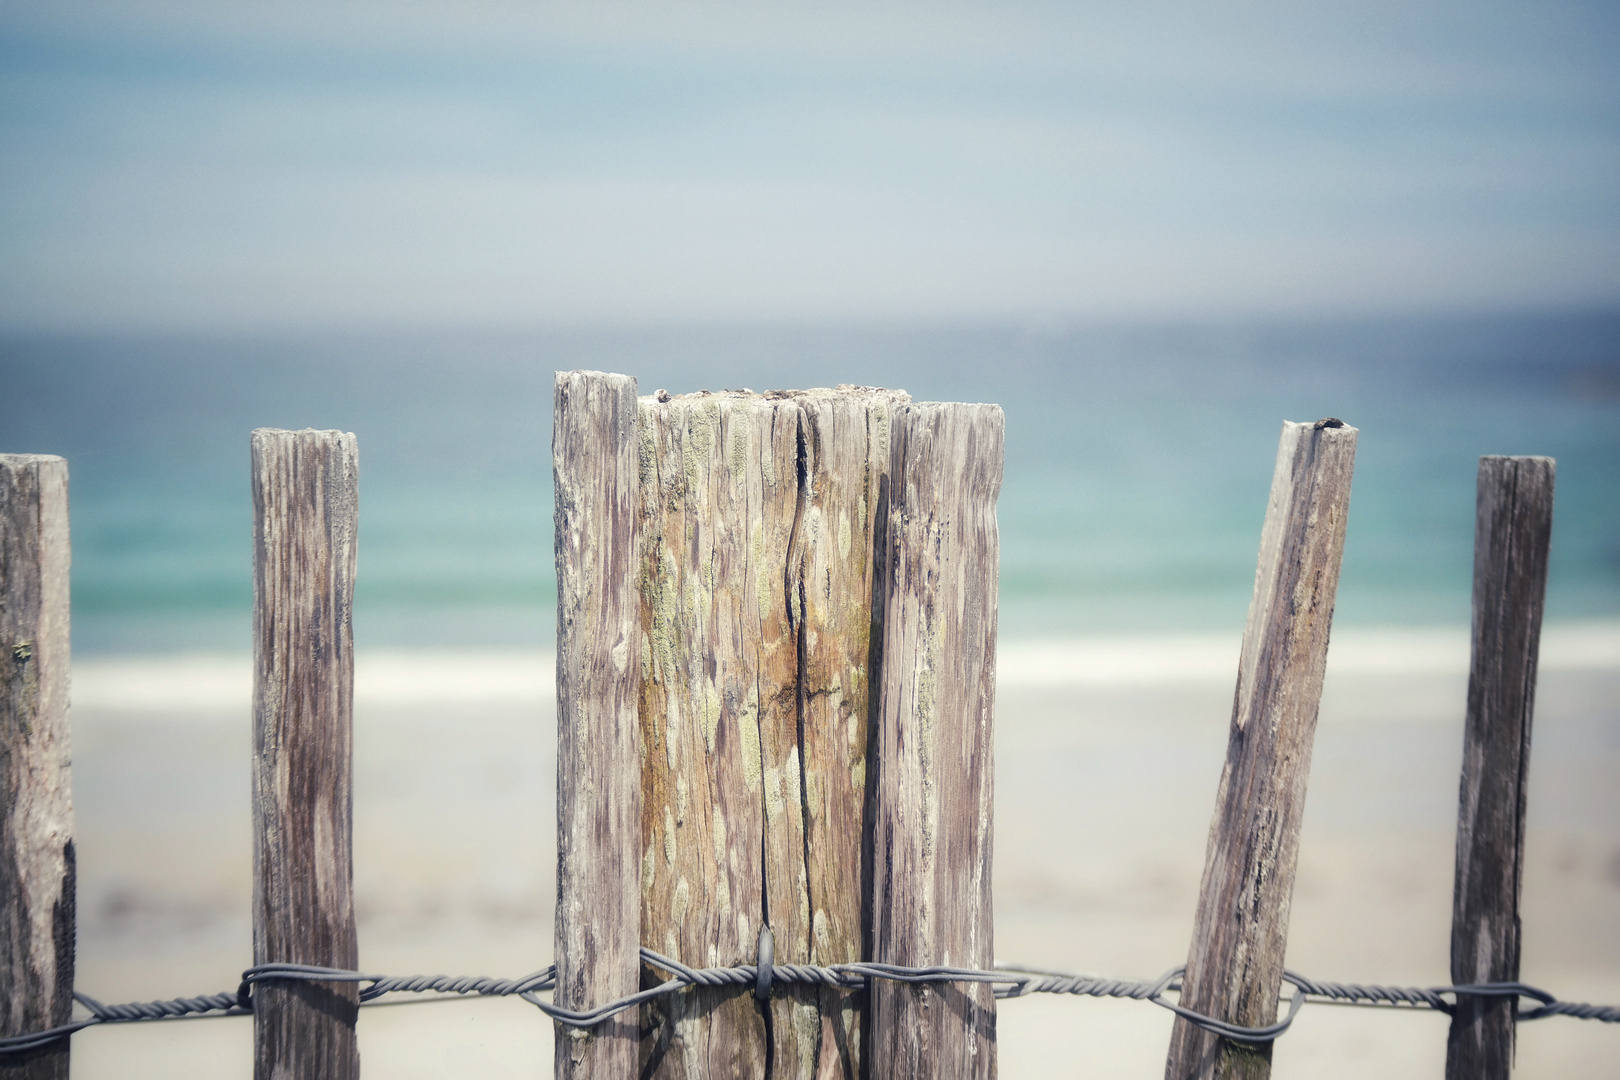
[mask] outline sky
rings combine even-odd
[[[1620,287],[1620,5],[1576,2],[1150,3],[657,3],[83,2],[0,3],[0,331],[239,331],[750,320],[1141,319],[1615,306]]]

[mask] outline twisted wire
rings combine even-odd
[[[1491,984],[1487,986],[1471,986],[1432,988],[1391,987],[1371,985],[1337,983],[1311,980],[1286,968],[1283,979],[1308,996],[1338,1003],[1423,1008],[1449,1013],[1454,1009],[1453,1003],[1447,1001],[1440,995],[1464,993],[1509,994],[1527,992],[1541,1000],[1551,1000],[1550,995],[1542,999],[1543,992],[1519,983]]]
[[[1164,997],[1180,991],[1184,966],[1172,968],[1153,981],[1124,980],[1017,966],[989,970],[950,966],[906,966],[867,961],[829,966],[772,963],[768,951],[762,948],[760,964],[695,969],[645,947],[640,950],[642,963],[671,975],[665,982],[590,1009],[574,1009],[541,999],[538,994],[555,989],[555,964],[517,979],[437,975],[390,976],[309,965],[265,964],[246,969],[236,992],[109,1006],[77,991],[73,997],[91,1016],[41,1031],[0,1039],[0,1056],[42,1048],[93,1025],[252,1013],[255,985],[279,981],[363,983],[358,996],[363,1005],[395,993],[521,997],[557,1022],[584,1029],[653,999],[693,987],[752,987],[766,997],[775,984],[801,984],[860,990],[876,978],[909,985],[948,982],[990,984],[997,999],[1044,993],[1149,1001],[1204,1029],[1241,1042],[1269,1043],[1288,1030],[1304,1004],[1312,1000],[1348,1005],[1455,1012],[1456,999],[1466,996],[1528,998],[1538,1004],[1519,1012],[1518,1020],[1529,1021],[1557,1015],[1620,1024],[1620,1007],[1561,1001],[1546,991],[1520,981],[1425,988],[1336,983],[1311,979],[1287,969],[1282,979],[1293,987],[1283,1018],[1269,1026],[1249,1027],[1202,1014]]]

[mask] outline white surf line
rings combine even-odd
[[[555,699],[555,656],[549,651],[369,650],[356,653],[355,696],[357,709],[456,704],[540,704]],[[73,707],[159,713],[245,711],[251,706],[252,668],[247,654],[180,654],[94,658],[74,664],[72,696]]]
[[[1004,641],[998,648],[998,688],[1013,689],[1076,686],[1124,686],[1235,679],[1241,638],[1234,634]],[[1333,631],[1328,661],[1328,676],[1447,675],[1465,677],[1469,666],[1469,631],[1464,628],[1348,628]],[[1542,633],[1539,668],[1543,672],[1620,669],[1620,620],[1547,624]]]
[[[1082,686],[1138,686],[1235,678],[1240,640],[1236,633],[1004,640],[998,650],[998,687],[1006,689]],[[555,699],[555,658],[550,651],[440,650],[364,650],[357,653],[355,694],[358,709],[455,704],[543,704]],[[181,654],[91,658],[74,664],[73,699],[75,707],[165,713],[247,709],[251,700],[251,665],[246,654]],[[1469,657],[1468,630],[1461,628],[1350,628],[1334,631],[1328,664],[1328,675],[1466,675]],[[1620,670],[1620,620],[1547,624],[1543,631],[1539,665],[1542,672]]]

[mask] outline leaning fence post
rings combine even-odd
[[[70,670],[69,609],[70,549],[66,461],[56,456],[0,454],[0,649],[0,858],[0,1037],[19,1035],[68,1023],[73,1005],[75,930],[75,868],[68,723]],[[66,1080],[69,1074],[69,1041],[65,1038],[35,1051],[0,1058],[0,1075],[27,1080]]]
[[[1274,1023],[1281,982],[1298,841],[1344,539],[1358,430],[1335,420],[1284,424],[1263,532],[1254,591],[1243,643],[1226,761],[1218,790],[1181,1002],[1195,1011],[1250,1028]],[[1166,1080],[1262,1080],[1270,1075],[1271,1043],[1243,1044],[1218,1036],[1177,1018],[1166,1066]]]
[[[991,872],[993,791],[993,740],[999,544],[995,507],[1003,472],[1003,413],[994,405],[923,403],[897,410],[892,431],[885,616],[879,685],[876,779],[872,810],[872,959],[882,963],[989,968],[993,963]],[[873,979],[870,990],[871,1076],[889,1078],[996,1076],[995,1005],[990,986],[982,983],[899,984]]]
[[[1481,457],[1477,493],[1471,661],[1459,802],[1450,975],[1457,986],[1519,979],[1519,917],[1526,795],[1539,636],[1547,576],[1556,464],[1550,457]],[[1449,1080],[1507,1080],[1514,1055],[1517,998],[1460,995],[1449,1030],[1446,1075]]]
[[[637,717],[641,660],[638,521],[640,515],[636,379],[622,375],[577,371],[556,373],[554,391],[555,562],[558,592],[556,674],[558,742],[558,897],[555,920],[556,1004],[576,1010],[597,1006],[638,990],[642,791]],[[635,1076],[638,1044],[637,1012],[628,1010],[590,1030],[556,1024],[554,1067],[557,1078],[614,1078]]]
[[[357,545],[357,443],[353,433],[257,429],[251,439],[254,546],[253,794],[254,798],[254,963],[284,962],[353,969],[358,962],[352,884],[352,718],[353,668],[351,612]],[[352,1080],[360,1075],[355,1026],[359,997],[355,983],[263,982],[254,988],[255,1076],[265,1080]]]

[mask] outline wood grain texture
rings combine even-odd
[[[906,965],[942,964],[987,967],[993,964],[991,873],[993,789],[993,722],[999,545],[995,506],[1003,474],[1003,415],[997,406],[925,403],[905,407],[892,428],[885,608],[873,801],[872,959]],[[871,987],[869,1059],[872,1078],[991,1077],[996,1075],[995,1002],[984,984],[901,985],[877,980]]]
[[[1451,947],[1451,978],[1457,985],[1518,980],[1520,952],[1519,896],[1521,891],[1526,795],[1539,638],[1547,576],[1556,465],[1551,458],[1486,456],[1480,459],[1478,475],[1472,626],[1472,649],[1459,805]],[[1514,1056],[1517,998],[1461,997],[1449,1029],[1446,1076],[1450,1080],[1507,1080]]]
[[[859,961],[864,955],[871,871],[861,843],[867,836],[868,762],[874,657],[881,647],[882,597],[875,595],[874,574],[886,545],[886,506],[893,417],[910,399],[904,392],[839,386],[835,391],[806,391],[795,396],[800,412],[800,513],[788,566],[794,576],[795,628],[799,654],[799,752],[806,852],[798,862],[767,863],[781,874],[770,879],[770,897],[784,895],[790,882],[786,871],[807,867],[806,884],[793,884],[792,896],[803,905],[794,938],[775,937],[778,962],[826,965]],[[862,996],[835,988],[797,988],[775,1005],[776,1062],[795,1061],[792,1071],[777,1065],[775,1076],[853,1080],[861,1074]]]
[[[871,612],[872,524],[888,451],[882,435],[899,394],[854,387],[829,391],[699,394],[641,401],[642,593],[642,939],[650,946],[694,966],[754,962],[762,923],[771,925],[779,964],[822,955],[856,958],[860,947],[860,855]],[[646,1010],[643,1075],[684,1078],[853,1076],[859,1067],[858,1025],[848,995],[781,987],[763,1009],[747,991],[700,991],[666,998]]]
[[[553,462],[555,497],[555,554],[558,596],[557,650],[558,792],[558,888],[555,929],[556,1003],[575,1009],[593,1007],[635,991],[639,983],[640,908],[638,888],[642,794],[638,710],[641,661],[639,531],[640,515],[636,383],[633,377],[577,370],[556,375],[554,391]],[[633,1011],[588,1030],[555,1024],[555,1075],[560,1078],[617,1078],[635,1075],[639,1033]]]
[[[1181,1002],[1196,1011],[1250,1027],[1269,1025],[1276,1019],[1300,829],[1346,527],[1357,430],[1332,420],[1314,424],[1284,423],[1263,531],[1254,592],[1243,642],[1226,762],[1219,785]],[[1249,1045],[1222,1039],[1179,1019],[1175,1023],[1166,1070],[1167,1080],[1261,1080],[1270,1074],[1271,1044]]]
[[[353,664],[351,613],[357,549],[357,441],[352,433],[257,429],[251,437],[254,517],[254,688],[253,692],[254,902],[254,963],[289,962],[353,969],[358,963],[353,903],[352,830],[352,720]],[[264,983],[255,988],[255,1075],[261,1080],[350,1080],[360,1074],[355,1025],[359,993],[354,983]]]
[[[66,461],[54,456],[0,454],[0,695],[0,975],[0,1036],[18,1035],[68,1023],[72,1008],[75,937],[75,862],[70,774],[69,711],[70,665],[69,612],[70,550]],[[22,1080],[65,1080],[69,1074],[69,1042],[65,1040],[26,1054],[0,1056],[0,1076]]]
[[[797,412],[790,402],[743,393],[689,395],[641,402],[642,591],[643,671],[641,690],[643,777],[641,928],[644,943],[693,967],[753,963],[765,910],[763,867],[766,795],[761,728],[790,724],[796,709],[795,654],[787,617],[785,555],[796,507]],[[653,1030],[643,1045],[643,1076],[677,1078],[765,1076],[769,1041],[764,1016],[748,991],[698,990],[663,998],[647,1009]],[[773,777],[778,801],[784,799],[779,763]]]

